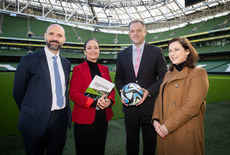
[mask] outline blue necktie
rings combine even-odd
[[[53,59],[54,73],[55,79],[56,93],[57,101],[57,105],[60,107],[62,107],[63,103],[62,88],[60,75],[57,62],[57,60],[56,62],[57,57],[56,55],[52,57]]]

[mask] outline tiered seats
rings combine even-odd
[[[214,52],[229,52],[230,50],[230,44],[227,44],[223,46],[219,46],[221,47],[219,48]]]
[[[153,41],[156,41],[168,39],[180,36],[186,36],[186,35],[198,33],[212,30],[220,28],[222,28],[223,27],[219,27],[225,23],[226,23],[225,26],[226,27],[230,26],[230,15],[225,15],[227,16],[224,16],[212,19],[205,21],[200,22],[200,23],[193,24],[189,24],[184,27],[175,29],[173,30],[166,31],[159,34],[160,33],[152,33],[147,35],[149,36],[146,37],[149,42],[151,42],[149,38],[151,38],[151,39],[155,36],[159,36]],[[225,21],[228,20],[228,22]]]
[[[227,44],[223,46],[221,45],[208,46],[196,47],[198,46],[194,47],[199,54],[208,53],[224,52],[229,52],[230,48],[230,44]],[[163,49],[163,54],[166,56],[168,56],[168,49],[163,48],[165,49]]]
[[[230,72],[230,61],[228,62],[227,62],[219,66],[217,66],[207,71],[210,72]]]
[[[200,54],[201,53],[211,53],[215,51],[216,49],[220,47],[221,46],[216,46],[218,45],[214,46],[207,46],[199,47],[195,47],[196,51]]]
[[[161,34],[161,32],[157,32],[159,33],[147,33],[145,40],[148,42],[153,42],[158,40],[160,39],[158,39]]]
[[[164,56],[168,56],[168,50],[167,49],[163,49],[163,51],[162,51],[164,55]]]
[[[97,32],[93,32],[96,39],[98,40],[99,44],[115,44],[114,41],[115,37],[116,39],[116,34],[109,33]]]
[[[101,59],[116,59],[117,58],[117,54],[111,54],[113,53],[107,54],[106,52],[106,54],[102,52],[101,51],[100,58]]]
[[[62,26],[64,29],[65,30],[66,42],[72,42],[76,43],[77,42],[81,42],[77,40],[79,39],[78,38],[71,26],[62,25]]]
[[[128,34],[118,34],[118,44],[131,44],[132,43],[130,39]]]
[[[37,39],[43,39],[41,40],[45,39],[43,37],[45,33],[47,28],[51,23],[43,21],[36,20],[34,19],[30,19],[31,30],[36,38]]]
[[[196,33],[196,31],[198,28],[200,23],[195,23],[197,24],[189,24],[184,27],[185,28],[180,28],[180,30],[178,31],[176,35],[179,36],[183,36],[191,34]]]
[[[146,37],[146,41],[149,42],[162,40],[169,39],[174,37],[183,36],[196,33],[207,31],[219,28],[230,26],[230,15],[226,15],[218,18],[216,18],[198,23],[194,24],[189,24],[185,27],[167,31],[166,32],[152,33],[148,33]],[[62,25],[66,32],[66,37],[68,42],[84,42],[90,38],[94,38],[94,37],[98,40],[100,44],[114,44],[114,39],[116,38],[116,34],[112,34],[100,32],[91,32],[91,31],[78,28],[74,28],[70,26]],[[1,36],[10,37],[23,38],[27,38],[28,28],[27,22],[27,18],[19,17],[13,17],[6,15],[4,15],[2,26],[2,30],[3,34]],[[49,22],[41,21],[31,18],[30,17],[30,22],[31,32],[36,36],[40,36],[40,39],[42,39],[46,29],[51,23]],[[130,44],[131,42],[128,34],[118,34],[117,40],[118,40],[117,44]],[[18,29],[20,26],[20,30]]]
[[[152,33],[148,33],[146,37],[146,42],[151,42],[169,39],[180,36],[184,36],[188,35],[192,33],[196,33],[200,32],[207,31],[225,26],[230,26],[229,18],[230,20],[230,14],[225,16],[213,19],[207,21],[194,24],[189,24],[185,27],[172,30],[164,32]],[[117,38],[117,44],[132,44],[128,34],[113,34],[98,32],[93,32],[88,30],[80,29],[80,28],[63,25],[66,33],[66,38],[67,38],[66,42],[83,43],[87,40],[94,37],[98,40],[99,44],[115,44],[113,40]],[[3,34],[0,34],[0,36],[7,37],[23,38],[27,38],[28,29],[28,25],[27,18],[21,17],[13,17],[6,15],[3,16],[2,28]],[[51,24],[50,22],[40,21],[33,18],[29,18],[31,31],[34,35],[33,39],[40,39],[44,40],[44,34],[47,28]],[[222,52],[229,51],[230,45],[229,44],[222,46],[222,45],[195,47],[198,53],[209,53]],[[102,58],[116,59],[116,55],[107,55],[102,54]],[[69,57],[83,57],[75,53],[63,54]],[[19,51],[14,53],[17,55],[22,55],[28,53],[26,50],[23,54]],[[168,52],[165,48],[163,52],[165,56],[168,56]],[[10,54],[15,52],[9,51],[9,55]],[[3,50],[2,54],[6,53]]]
[[[93,37],[90,31],[88,30],[81,29],[79,28],[75,28],[76,31],[81,38],[83,43],[88,40],[88,39],[93,38]],[[66,37],[68,37],[67,35]]]
[[[11,49],[11,50],[6,49],[2,49],[1,51],[0,49],[0,56],[23,56],[28,54],[32,54],[33,53],[38,51],[30,51],[24,50],[20,50],[14,49],[16,50]],[[60,54],[61,55],[67,58],[84,58],[84,54],[82,52],[78,51],[64,51],[62,50]]]
[[[16,50],[11,49],[13,50],[5,49],[1,49],[0,52],[0,56],[23,56],[28,54],[28,51],[26,50],[20,50],[14,49]]]
[[[210,61],[201,61],[197,63],[197,66],[204,68],[206,71],[211,72],[226,72],[226,71],[230,64],[230,61],[228,60],[214,60]]]
[[[160,34],[157,40],[163,40],[168,39],[174,37],[169,35],[172,34],[176,31],[174,30],[168,30],[170,31],[163,32]]]
[[[84,56],[83,52],[75,51],[61,51],[60,54],[61,55],[67,58],[84,58]]]
[[[17,17],[13,17],[4,15],[3,19],[2,28],[2,32],[3,32],[0,36],[7,37],[23,38],[27,38],[28,27],[27,24],[27,18]]]
[[[224,16],[216,18],[209,20],[208,20],[201,26],[199,28],[196,32],[198,33],[201,32],[209,31],[211,30],[218,29],[221,24],[222,23],[226,20],[225,19],[230,17],[230,15],[225,15],[227,16]]]

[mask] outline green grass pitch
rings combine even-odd
[[[19,111],[14,100],[12,96],[13,83],[14,77],[14,72],[0,72],[0,106],[1,104],[0,113],[0,137],[3,136],[15,134],[19,133],[17,130],[17,124],[19,113]],[[209,103],[221,101],[225,100],[229,100],[230,98],[229,91],[230,93],[230,76],[228,75],[209,75],[209,91],[207,97],[207,102]],[[122,110],[122,105],[120,101],[120,97],[116,89],[114,90],[116,90],[115,101],[116,101],[114,106],[113,107],[114,115],[113,119],[121,118],[124,116]],[[114,83],[115,73],[111,72],[111,78]],[[74,104],[72,101],[71,104],[71,108],[72,108]]]

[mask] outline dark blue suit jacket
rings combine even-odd
[[[135,83],[139,84],[142,88],[144,88],[148,90],[150,95],[149,95],[143,103],[137,107],[129,107],[123,106],[123,109],[125,113],[132,113],[136,111],[137,109],[141,111],[144,115],[148,115],[150,116],[152,115],[155,102],[155,100],[158,94],[159,88],[163,80],[165,74],[167,70],[165,59],[163,54],[161,48],[145,43],[144,48],[137,76],[136,78],[132,59],[132,46],[130,46],[122,51],[118,53],[116,72],[115,81],[116,87],[118,91],[122,89],[124,85],[128,84],[129,83]]]
[[[42,135],[46,129],[49,119],[51,111],[52,101],[52,92],[50,79],[50,75],[47,61],[44,49],[31,55],[27,55],[22,57],[15,73],[14,85],[13,94],[15,100],[20,111],[20,113],[18,125],[18,129],[24,134],[31,136],[37,137]],[[65,76],[66,90],[65,94],[66,96],[66,105],[68,113],[68,125],[70,128],[71,122],[71,112],[69,104],[68,90],[69,76],[71,64],[68,60],[60,56]]]

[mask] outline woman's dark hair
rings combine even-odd
[[[174,42],[179,42],[181,45],[185,50],[189,49],[190,53],[188,55],[184,65],[190,67],[190,68],[194,68],[196,63],[199,59],[199,56],[197,52],[191,44],[189,40],[187,38],[183,37],[178,37],[171,39],[168,44],[168,48],[170,44]],[[174,67],[173,63],[170,60],[169,70],[172,71],[173,71]]]
[[[92,40],[97,42],[100,50],[100,46],[97,40],[93,38],[92,38],[90,39],[89,39],[85,42],[84,47],[84,51],[86,48],[86,46],[88,42]]]

